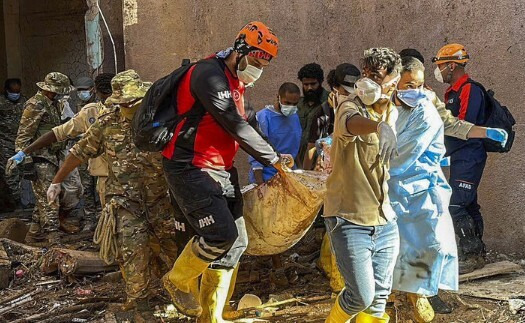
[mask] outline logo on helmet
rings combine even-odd
[[[251,23],[250,23],[248,24],[247,24],[245,28],[246,28],[251,32],[258,30],[258,27],[255,25]]]

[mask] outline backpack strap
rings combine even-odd
[[[464,86],[468,84],[473,84],[479,87],[483,93],[484,99],[485,97],[484,104],[485,104],[484,109],[484,123],[486,122],[492,112],[492,111],[494,104],[493,102],[494,98],[492,94],[490,94],[494,92],[490,91],[487,91],[484,86],[480,83],[471,79],[472,78],[468,78],[466,82],[458,89],[458,93],[461,94],[461,92]]]

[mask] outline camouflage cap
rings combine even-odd
[[[142,82],[138,74],[133,70],[128,70],[123,72],[116,74],[111,81],[112,91],[112,95],[106,99],[105,104],[111,104],[128,103],[144,97],[151,83],[147,82]]]
[[[69,78],[65,75],[59,72],[52,72],[47,74],[43,82],[37,82],[36,84],[40,89],[55,93],[62,94],[67,94],[75,89],[71,84]]]

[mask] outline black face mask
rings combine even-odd
[[[321,102],[321,98],[323,91],[323,90],[322,86],[319,86],[319,88],[315,90],[303,91],[305,101],[310,102],[320,103]]]

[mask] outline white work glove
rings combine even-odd
[[[47,191],[47,199],[49,204],[52,204],[58,197],[61,191],[61,183],[57,183],[53,184],[53,182],[49,187]]]
[[[8,163],[7,161],[5,172],[7,176],[11,175],[13,171],[19,164],[23,162],[23,161],[26,156],[26,155],[22,150],[18,152],[15,155],[8,159]]]
[[[393,129],[385,122],[381,121],[377,126],[377,130],[379,137],[379,151],[380,161],[384,163],[388,161],[392,158],[397,155],[397,140],[396,135]]]

